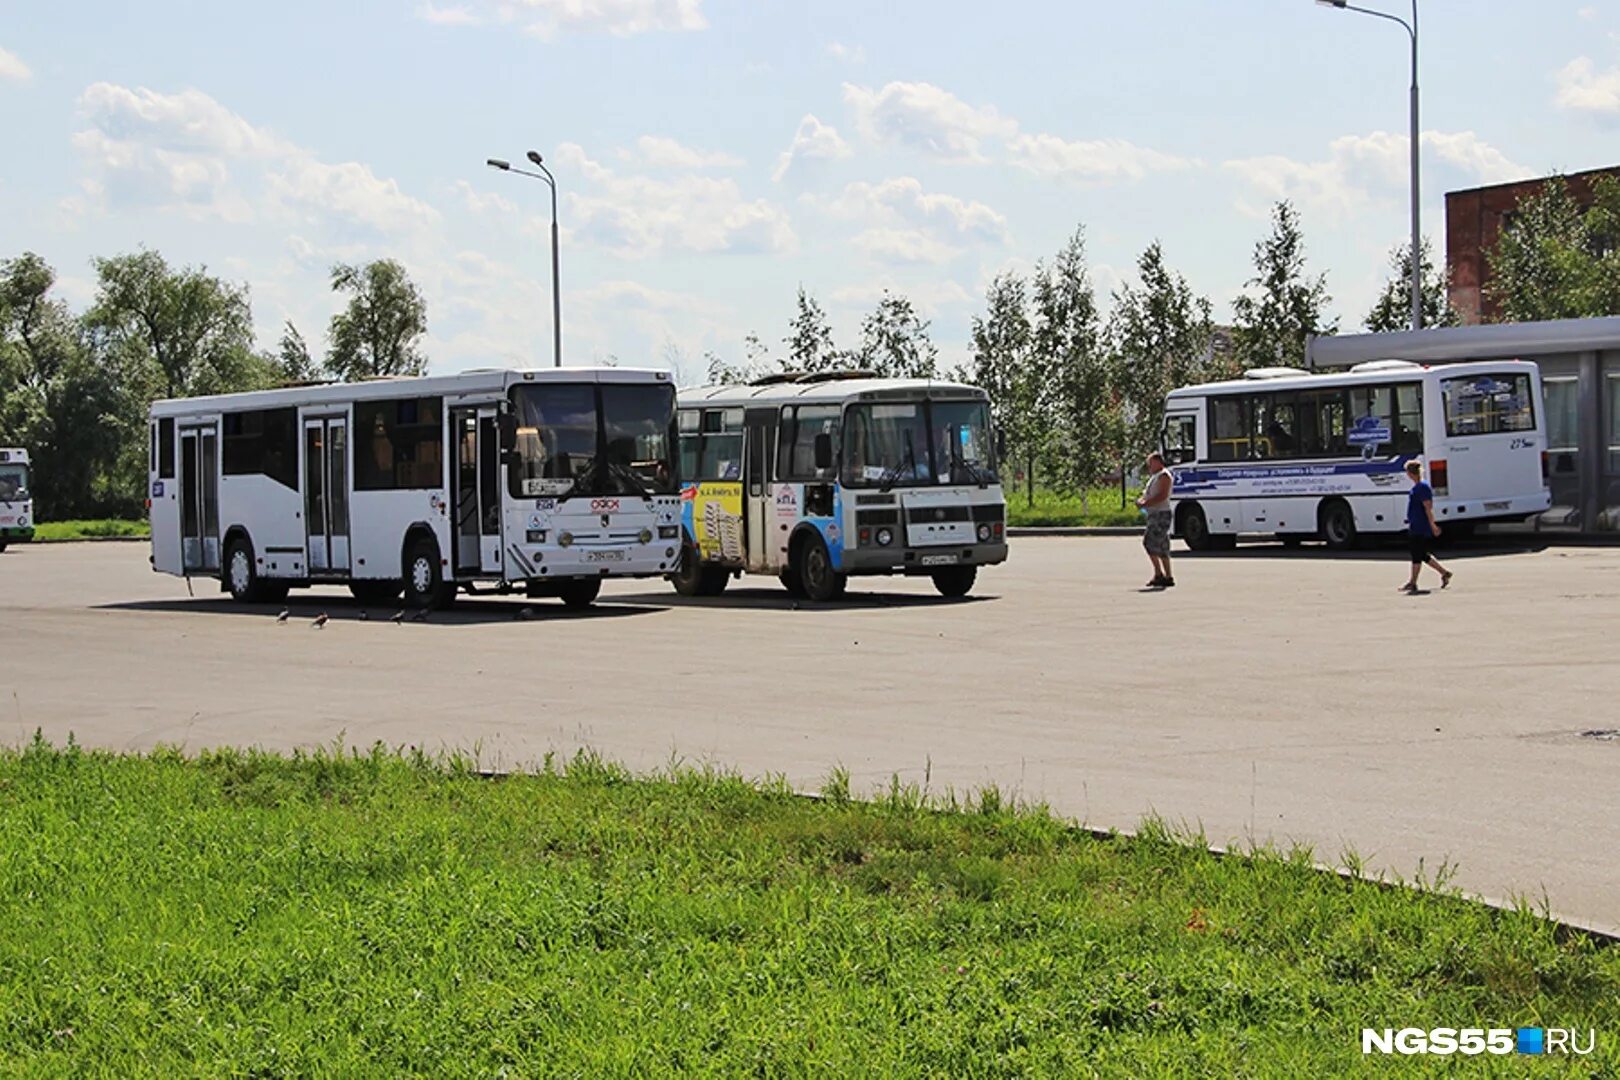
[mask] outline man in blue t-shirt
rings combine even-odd
[[[1434,558],[1432,551],[1433,542],[1440,534],[1440,528],[1434,517],[1432,488],[1422,478],[1422,464],[1414,459],[1407,462],[1405,468],[1406,474],[1413,484],[1409,494],[1407,516],[1411,561],[1411,572],[1409,580],[1400,591],[1410,594],[1419,592],[1418,580],[1421,569],[1426,563],[1440,574],[1442,590],[1450,584],[1453,574]]]

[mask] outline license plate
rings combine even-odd
[[[919,561],[920,565],[928,566],[935,565],[949,565],[958,563],[960,557],[955,554],[935,554],[922,556]]]
[[[626,553],[619,549],[610,549],[608,550],[594,550],[586,552],[586,562],[613,562],[624,561]]]

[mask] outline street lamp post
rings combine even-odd
[[[1418,30],[1417,0],[1412,0],[1411,22],[1391,14],[1350,4],[1345,0],[1316,0],[1323,6],[1362,13],[1397,23],[1408,32],[1411,48],[1411,80],[1409,92],[1410,191],[1411,237],[1411,326],[1413,330],[1422,329],[1421,243],[1419,197],[1419,139]]]
[[[542,180],[549,186],[551,198],[551,237],[554,346],[554,366],[561,367],[561,331],[559,265],[559,233],[556,183],[539,152],[530,149],[525,156],[541,171],[537,173],[514,167],[507,160],[490,158],[486,163],[492,168]]]

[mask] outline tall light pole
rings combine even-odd
[[[559,234],[556,185],[555,180],[538,152],[530,149],[525,156],[541,171],[537,173],[514,167],[506,160],[490,158],[486,163],[496,169],[542,180],[549,186],[551,197],[551,237],[554,339],[554,366],[561,367],[561,333],[559,267]]]
[[[1411,254],[1411,329],[1422,329],[1421,244],[1419,197],[1419,139],[1418,32],[1417,0],[1412,0],[1411,23],[1395,15],[1350,4],[1344,0],[1316,0],[1320,5],[1369,15],[1397,23],[1408,32],[1411,47],[1410,120],[1409,140],[1410,144]]]

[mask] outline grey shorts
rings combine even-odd
[[[1143,545],[1148,554],[1156,556],[1168,556],[1170,552],[1170,534],[1172,522],[1172,512],[1167,509],[1154,509],[1147,514]]]

